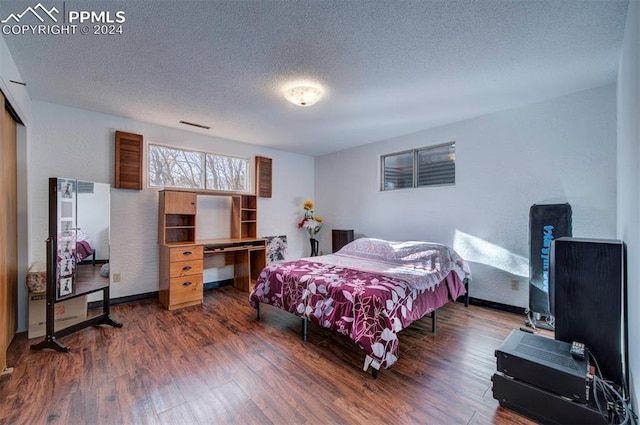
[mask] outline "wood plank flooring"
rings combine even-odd
[[[263,306],[262,321],[256,321],[256,312],[248,304],[248,295],[230,286],[205,292],[204,304],[172,312],[162,309],[157,299],[112,306],[112,316],[125,325],[120,329],[105,327],[87,328],[59,340],[72,348],[70,353],[30,350],[29,346],[42,339],[27,340],[26,333],[18,334],[8,350],[8,363],[16,369],[11,375],[0,377],[0,424],[401,424],[534,424],[526,418],[500,407],[492,395],[490,378],[495,370],[494,351],[511,330],[523,325],[524,317],[474,306],[466,308],[460,303],[450,303],[439,310],[437,334],[431,333],[431,318],[422,319],[400,333],[400,358],[391,369],[382,370],[378,379],[363,371],[364,353],[347,338],[309,323],[308,343],[300,339],[301,319],[269,306]]]

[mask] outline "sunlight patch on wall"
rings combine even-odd
[[[484,264],[518,276],[529,278],[529,259],[523,256],[517,255],[498,245],[460,231],[456,230],[454,235],[453,246],[454,250],[467,261]]]

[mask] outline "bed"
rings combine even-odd
[[[85,261],[91,256],[91,261],[94,266],[95,264],[95,249],[91,245],[91,244],[88,240],[76,241],[76,257],[78,263]]]
[[[308,258],[269,265],[262,270],[249,296],[249,302],[257,311],[260,319],[260,304],[268,304],[303,318],[303,338],[306,339],[307,320],[347,336],[365,351],[364,370],[371,368],[375,378],[379,369],[391,367],[397,360],[399,352],[398,332],[428,314],[433,318],[432,329],[435,333],[436,310],[449,301],[465,295],[465,305],[468,305],[468,284],[472,278],[468,264],[451,248],[441,244],[416,241],[394,242],[370,238],[361,238],[350,243],[334,254]]]
[[[75,257],[75,263],[81,263],[91,261],[91,265],[95,265],[96,255],[96,251],[91,241],[86,234],[79,228],[68,232],[60,234],[58,238],[59,244],[58,261]],[[75,239],[75,250],[73,250],[73,242]]]

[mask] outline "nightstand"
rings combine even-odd
[[[341,249],[344,246],[354,240],[354,230],[351,229],[347,230],[336,229],[332,229],[332,252],[334,253]]]

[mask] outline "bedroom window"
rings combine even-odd
[[[410,151],[404,152],[382,156],[383,185],[382,190],[388,190],[408,188],[413,187],[413,157],[414,151]]]
[[[406,151],[381,156],[381,190],[390,190],[428,186],[455,185],[455,141],[445,144]]]
[[[150,144],[148,150],[149,186],[154,187],[164,187],[198,189],[237,192],[248,192],[248,159],[225,156],[215,154]]]

